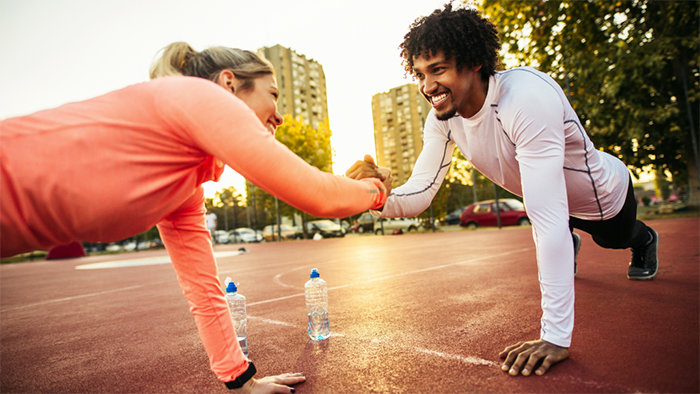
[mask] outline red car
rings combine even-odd
[[[465,209],[460,216],[460,223],[461,227],[474,228],[481,226],[496,226],[498,225],[495,207],[495,200],[489,200],[472,204]],[[501,226],[522,225],[529,225],[530,221],[526,214],[524,205],[520,201],[513,199],[499,199]]]

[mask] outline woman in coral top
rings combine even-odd
[[[91,99],[0,122],[0,229],[2,257],[79,241],[112,242],[146,231],[156,224],[170,256],[180,285],[189,303],[213,371],[229,388],[248,393],[289,393],[294,391],[288,385],[304,381],[302,374],[286,374],[257,380],[252,378],[256,368],[244,356],[238,344],[220,282],[206,224],[202,183],[219,178],[226,164],[258,186],[299,209],[320,217],[344,217],[384,205],[388,191],[386,186],[378,179],[353,180],[322,172],[303,161],[274,138],[274,131],[283,120],[276,110],[278,91],[272,66],[249,51],[219,47],[197,52],[185,43],[176,43],[167,47],[151,69],[151,81],[131,86]]]

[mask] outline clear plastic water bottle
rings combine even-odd
[[[237,292],[237,286],[230,278],[226,278],[226,295],[225,295],[233,321],[237,339],[241,349],[246,357],[249,355],[246,332],[247,323],[246,310],[246,301],[245,297]]]
[[[305,291],[306,305],[308,317],[308,335],[313,340],[322,340],[328,338],[331,333],[328,315],[328,298],[327,285],[325,281],[319,277],[318,270],[315,268],[311,270],[310,279],[305,285]]]

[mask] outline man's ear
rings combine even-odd
[[[231,91],[231,93],[235,94],[236,89],[239,84],[237,79],[231,70],[222,70],[218,76],[216,82],[221,86],[227,90]]]

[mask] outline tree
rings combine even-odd
[[[240,203],[242,202],[242,197],[232,185],[215,193],[214,201],[218,201],[217,208],[222,212],[220,213],[216,212],[220,229],[222,226],[224,230],[234,229],[242,226],[244,222],[239,219],[244,213]]]
[[[286,146],[293,152],[313,166],[319,168],[321,171],[332,172],[332,163],[333,151],[330,143],[332,134],[327,119],[320,123],[318,129],[314,129],[308,124],[304,123],[301,116],[294,118],[290,115],[284,115],[284,123],[278,127],[275,135],[276,139]]]
[[[700,205],[698,178],[697,112],[700,87],[698,78],[700,34],[699,23],[700,12],[697,1],[574,1],[484,0],[482,10],[500,29],[504,46],[518,65],[530,65],[548,73],[560,83],[596,146],[620,158],[638,175],[646,165],[652,165],[658,170],[671,172],[675,184],[689,184],[691,205]]]
[[[276,139],[286,146],[293,152],[311,165],[318,168],[322,171],[331,172],[333,153],[330,143],[332,133],[326,119],[320,123],[318,129],[314,129],[308,124],[304,123],[301,116],[294,118],[290,115],[284,115],[284,123],[277,128],[275,135]],[[248,206],[255,204],[259,226],[272,222],[276,214],[275,197],[250,184],[247,188],[248,200]],[[279,205],[280,215],[293,217],[294,213],[299,211],[280,200]]]

